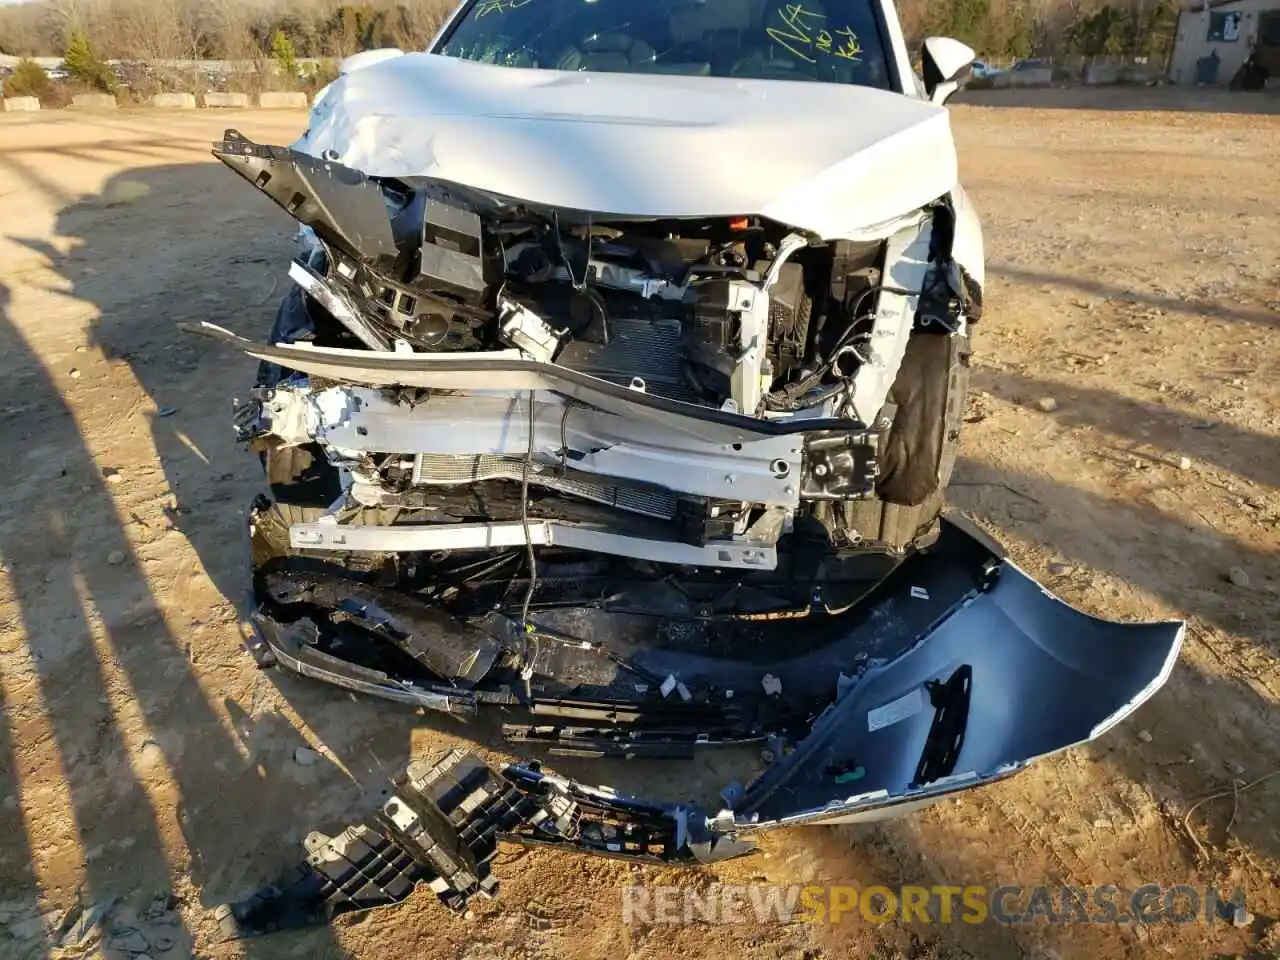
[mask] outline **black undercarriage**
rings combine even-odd
[[[839,555],[822,536],[791,536],[775,571],[722,571],[709,568],[681,568],[591,553],[553,549],[540,553],[531,589],[525,550],[362,557],[356,571],[343,557],[310,558],[285,549],[274,505],[264,499],[256,503],[251,522],[260,660],[283,659],[382,695],[453,713],[473,714],[483,705],[502,706],[511,717],[503,731],[514,741],[535,741],[577,756],[687,756],[697,746],[761,741],[770,736],[802,736],[808,724],[837,694],[831,677],[853,674],[871,658],[894,658],[963,595],[978,590],[998,554],[948,525],[950,534],[894,571],[895,561],[878,554]],[[893,629],[867,634],[859,628],[897,594]],[[913,599],[901,584],[935,575],[946,582],[926,600]],[[778,679],[783,694],[766,691],[765,675]]]
[[[498,889],[489,867],[500,841],[571,849],[644,862],[710,862],[750,851],[751,824],[827,803],[836,786],[865,776],[857,748],[828,744],[833,728],[821,722],[860,674],[903,655],[999,576],[1000,557],[993,544],[964,524],[945,523],[937,542],[877,578],[871,557],[798,561],[772,572],[727,575],[708,570],[674,571],[596,555],[567,553],[542,559],[524,631],[520,631],[523,553],[412,558],[398,583],[389,565],[355,577],[349,568],[294,555],[274,555],[257,569],[254,655],[262,666],[280,666],[361,692],[468,716],[485,709],[501,711],[503,736],[517,749],[544,751],[549,756],[690,760],[702,751],[753,744],[770,767],[750,787],[723,794],[730,806],[712,819],[695,806],[654,803],[548,776],[535,761],[497,771],[460,749],[435,764],[415,762],[371,818],[332,836],[309,836],[307,861],[250,899],[219,909],[223,933],[234,938],[325,922],[340,914],[398,902],[424,882],[453,910]],[[958,756],[968,704],[968,668],[962,667],[935,691],[934,722],[915,764],[917,789],[950,775]],[[272,549],[271,503],[255,503],[251,534],[257,559]],[[819,747],[829,753],[813,770],[810,753]]]

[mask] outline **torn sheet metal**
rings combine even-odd
[[[933,230],[930,222],[906,227],[893,235],[887,243],[886,262],[889,266],[888,285],[878,298],[872,327],[864,340],[855,340],[844,348],[856,354],[857,368],[852,380],[851,404],[856,415],[863,423],[873,424],[885,403],[903,360],[919,302],[919,294],[930,266],[930,248]]]
[[[391,180],[227,131],[214,154],[310,230],[312,242],[291,269],[299,289],[271,345],[256,345],[209,323],[193,327],[264,362],[255,401],[237,412],[238,431],[286,477],[297,459],[281,449],[310,447],[342,488],[318,507],[399,509],[395,530],[303,531],[294,548],[367,544],[365,551],[448,550],[451,539],[470,537],[464,549],[494,548],[475,533],[513,519],[510,508],[489,509],[520,484],[522,529],[537,515],[542,547],[559,546],[675,565],[777,568],[773,553],[788,532],[818,522],[837,550],[875,538],[882,526],[870,511],[848,508],[876,498],[883,440],[892,423],[881,411],[912,330],[917,297],[891,284],[913,281],[911,249],[931,257],[931,209],[899,212],[892,244],[822,244],[805,231],[747,216],[672,222],[620,219],[596,224],[590,212],[521,201],[428,178]],[[527,428],[500,414],[467,422],[444,419],[449,403],[478,406],[494,394],[527,400]],[[932,517],[921,516],[879,549],[901,556],[909,540],[927,536]],[[675,521],[669,536],[637,531],[630,514]],[[529,489],[564,495],[559,503],[529,503]],[[578,508],[580,499],[615,509],[617,518]],[[489,439],[481,449],[458,450],[463,435]],[[864,339],[878,347],[850,359]]]

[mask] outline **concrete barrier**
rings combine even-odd
[[[151,99],[152,105],[157,108],[180,109],[196,109],[196,99],[194,95],[189,93],[156,93]]]
[[[77,94],[72,97],[72,105],[77,108],[96,109],[116,109],[118,105],[116,98],[109,94]]]
[[[1106,64],[1091,64],[1086,67],[1083,79],[1084,84],[1113,84],[1118,82],[1120,78],[1120,70],[1116,65]]]
[[[249,96],[244,93],[222,92],[209,92],[204,95],[204,105],[209,108],[249,108]]]
[[[1024,87],[1047,86],[1051,85],[1053,77],[1052,68],[1032,68],[1024,70],[1009,71],[1007,75],[1011,86],[1016,87]]]
[[[1164,76],[1162,71],[1148,65],[1137,64],[1120,68],[1117,72],[1117,78],[1116,82],[1120,83],[1148,85],[1155,82]]]
[[[40,101],[35,97],[10,97],[3,99],[3,107],[5,112],[32,112],[41,110]]]
[[[289,108],[304,109],[308,108],[308,98],[304,92],[264,92],[259,95],[259,107],[267,109]]]

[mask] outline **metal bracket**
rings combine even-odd
[[[290,542],[295,549],[387,553],[506,548],[525,545],[554,546],[679,565],[770,570],[778,566],[775,546],[734,541],[712,542],[703,546],[615,534],[603,529],[550,520],[538,520],[525,525],[519,522],[384,526],[346,525],[331,522],[301,523],[290,526]]]

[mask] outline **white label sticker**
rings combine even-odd
[[[923,700],[920,688],[917,687],[906,694],[890,702],[869,711],[867,716],[869,732],[873,732],[896,723],[914,715],[923,709]]]

